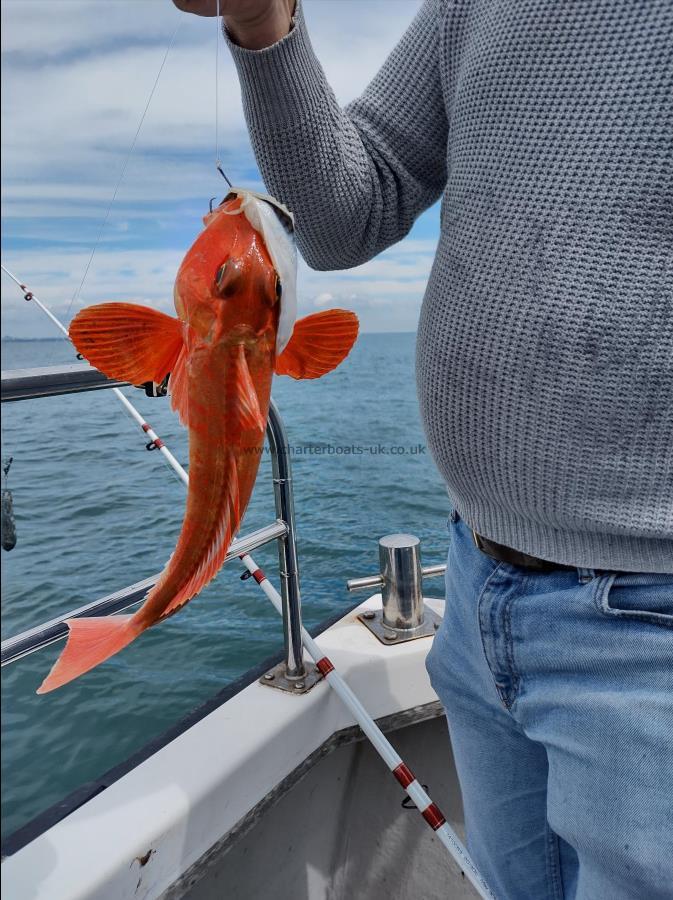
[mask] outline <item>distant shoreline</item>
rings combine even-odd
[[[52,337],[32,338],[27,338],[7,336],[3,336],[0,340],[4,343],[18,343],[23,342],[27,343],[38,342],[61,342],[64,338]]]
[[[45,342],[62,342],[64,338],[60,337],[31,337],[23,338],[25,337],[2,336],[1,341],[3,343],[22,343]],[[412,335],[417,333],[414,331],[406,331],[389,331],[381,332],[365,331],[361,333],[364,335],[379,335],[402,334],[408,334]]]

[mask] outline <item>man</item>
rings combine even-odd
[[[670,0],[520,0],[428,0],[365,93],[341,111],[311,47],[301,7],[288,0],[220,0],[229,42],[240,76],[248,128],[267,188],[295,212],[300,249],[310,265],[322,269],[357,266],[403,237],[421,212],[442,197],[441,235],[421,314],[417,346],[418,393],[428,441],[453,501],[445,619],[427,663],[432,682],[446,709],[463,794],[470,852],[499,899],[653,900],[673,897],[673,10]],[[173,0],[180,8],[213,16],[217,0]],[[358,4],[342,6],[356,30]]]

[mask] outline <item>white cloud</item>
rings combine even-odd
[[[3,214],[6,263],[63,316],[79,280],[175,24],[178,31],[85,285],[81,300],[130,299],[170,309],[174,274],[211,196],[222,192],[223,184],[214,169],[214,20],[180,14],[168,0],[110,0],[101,6],[100,0],[5,0],[3,7]],[[321,0],[304,4],[313,42],[340,102],[348,102],[364,88],[417,10],[418,0]],[[392,303],[408,329],[413,326],[434,250],[433,242],[407,240],[373,261],[348,272],[317,273],[301,266],[301,299],[306,308],[332,303],[368,310],[368,328],[385,328],[399,319],[387,313]],[[220,57],[220,128],[223,160],[232,179],[260,187],[244,123],[237,79],[231,59],[222,45]],[[26,304],[3,275],[3,330],[16,335],[48,334],[48,325],[38,327]]]
[[[71,300],[86,265],[88,252],[60,249],[36,253],[32,250],[13,251],[8,267],[23,279],[61,320],[65,321],[83,305],[112,300],[146,303],[169,313],[173,312],[173,281],[183,255],[183,249],[161,250],[131,247],[123,249],[109,249],[97,255],[78,301],[71,305]],[[351,270],[340,272],[315,272],[301,260],[299,274],[299,308],[302,315],[327,306],[339,306],[353,309],[361,316],[363,330],[410,330],[414,327],[434,254],[434,241],[411,241],[398,244],[370,262]],[[3,332],[14,335],[51,336],[50,324],[26,304],[21,295],[3,274]]]

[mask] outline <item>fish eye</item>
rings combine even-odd
[[[214,284],[215,292],[220,298],[225,299],[231,297],[241,290],[244,284],[247,275],[240,259],[234,258],[229,258],[222,263],[216,271]]]

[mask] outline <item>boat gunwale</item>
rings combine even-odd
[[[256,681],[268,670],[285,660],[285,653],[280,650],[252,667],[230,682],[222,689],[200,704],[159,735],[146,743],[123,761],[110,768],[95,779],[86,782],[41,812],[3,839],[0,848],[0,855],[3,860],[14,855],[143,763],[199,722]],[[363,604],[359,600],[346,606],[308,630],[312,637],[316,637]]]

